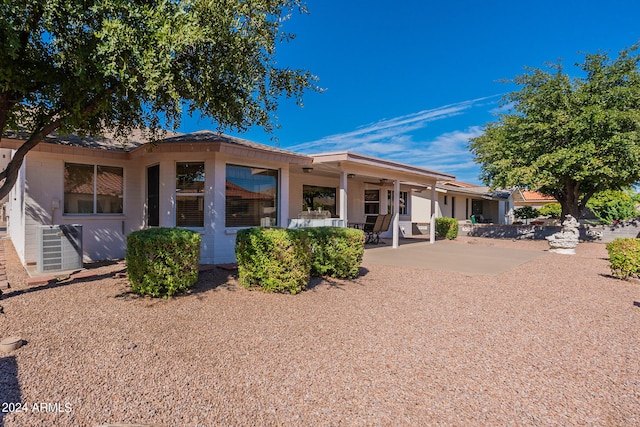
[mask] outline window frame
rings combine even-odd
[[[174,183],[175,206],[174,213],[174,224],[176,228],[195,230],[204,230],[206,222],[206,201],[205,197],[206,189],[205,191],[206,183],[206,165],[205,161],[176,161],[174,169],[175,182]],[[194,192],[180,193],[178,186],[178,166],[182,164],[191,165],[202,165],[203,184],[201,192]],[[198,200],[201,200],[202,208],[202,225],[178,225],[178,198],[194,197]]]
[[[401,190],[400,192],[400,199],[405,194],[404,203],[404,209],[400,205],[399,212],[399,216],[405,216],[409,215],[409,192]],[[393,214],[394,202],[393,198],[394,194],[394,190],[387,190],[387,214]]]
[[[63,189],[62,212],[62,216],[90,216],[94,217],[101,216],[108,217],[123,216],[125,211],[125,168],[121,166],[117,166],[105,164],[70,162],[65,161],[63,164]],[[92,173],[92,212],[66,212],[67,206],[67,194],[80,194],[78,193],[67,193],[66,188],[67,180],[66,175],[67,165],[91,167],[93,168]],[[119,169],[121,172],[121,186],[120,190],[121,210],[120,212],[98,212],[99,208],[98,200],[99,198],[97,193],[98,189],[98,168],[106,168]]]
[[[364,189],[364,215],[380,215],[380,203],[381,203],[380,199],[380,195],[381,189]],[[367,192],[372,193],[377,191],[377,198],[368,200],[367,197]],[[377,207],[376,212],[372,212],[368,211],[367,207]]]
[[[328,193],[332,191],[325,191],[327,190],[332,190],[333,196],[333,205],[327,205],[323,205],[322,209],[331,212],[331,217],[336,218],[338,217],[337,208],[338,210],[338,195],[339,191],[337,187],[331,186],[327,186],[307,184],[303,184],[303,188],[302,192],[303,196],[303,211],[307,210],[307,208],[312,208],[310,209],[315,210],[314,206],[308,206],[305,196],[305,191],[312,191],[323,192]],[[327,206],[331,207],[327,210]],[[314,199],[314,204],[315,202],[315,196]]]
[[[271,166],[251,165],[236,163],[225,163],[225,172],[224,215],[224,228],[232,232],[243,229],[257,227],[281,227],[282,196],[281,192],[282,178],[282,170]],[[229,225],[227,221],[228,215],[228,199],[227,194],[228,168],[231,167],[235,167],[249,169],[261,169],[275,172],[275,197],[276,199],[274,204],[275,212],[275,224],[265,225],[260,224],[252,225]]]

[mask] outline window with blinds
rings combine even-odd
[[[176,163],[176,227],[204,227],[204,185],[205,181],[204,162],[183,162],[181,163]]]

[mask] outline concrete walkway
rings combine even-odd
[[[390,244],[378,245],[367,245],[364,254],[363,264],[368,264],[366,263],[414,268],[457,272],[475,275],[497,275],[514,268],[546,253],[542,250],[525,250],[491,246],[455,241],[438,241],[432,244],[426,241],[410,242],[407,238],[398,248],[393,249]]]

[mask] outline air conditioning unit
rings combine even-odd
[[[39,272],[52,272],[78,269],[83,267],[82,225],[74,224],[62,224],[64,225],[40,226],[38,236],[38,246],[39,254],[37,266]]]

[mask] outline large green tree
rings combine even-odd
[[[25,141],[1,175],[0,198],[7,194],[14,184],[25,155],[51,132],[101,135],[108,134],[124,139],[134,129],[148,129],[151,139],[160,135],[159,128],[177,128],[183,113],[198,111],[216,121],[221,129],[230,128],[242,131],[255,124],[272,131],[278,102],[283,96],[295,98],[298,103],[305,89],[316,89],[313,76],[307,71],[277,66],[276,47],[294,36],[283,31],[283,24],[291,13],[306,11],[300,0],[0,0],[0,136],[10,130],[23,132]]]
[[[500,115],[498,121],[487,124],[482,135],[471,140],[470,148],[481,168],[481,178],[492,187],[518,186],[539,191],[556,198],[561,205],[563,215],[570,214],[578,218],[583,207],[596,192],[626,187],[640,180],[640,82],[638,45],[621,52],[614,60],[604,53],[587,54],[583,63],[577,65],[576,77],[568,76],[561,63],[551,64],[545,69],[530,69],[513,81],[521,88],[503,97],[503,106],[507,112]]]

